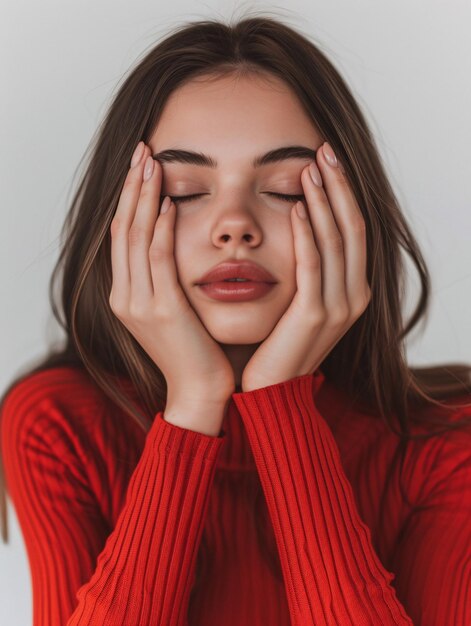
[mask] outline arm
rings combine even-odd
[[[342,467],[339,451],[331,430],[315,406],[313,393],[323,383],[324,375],[318,370],[312,375],[306,375],[248,392],[234,393],[233,398],[241,414],[253,452],[266,498],[268,510],[272,520],[286,587],[289,609],[293,626],[315,626],[338,624],[344,626],[403,626],[412,624],[390,583],[395,576],[383,567],[373,547],[369,529],[360,518],[354,499],[352,488]]]
[[[7,399],[3,414],[2,434],[5,474],[10,495],[15,507],[29,559],[33,592],[33,614],[35,626],[62,624],[69,626],[116,625],[182,626],[187,624],[187,611],[198,551],[218,452],[224,439],[181,428],[164,420],[162,412],[158,413],[146,437],[144,449],[128,484],[125,504],[120,512],[114,529],[109,527],[88,484],[83,464],[74,453],[73,436],[65,419],[48,399],[38,402],[34,393],[22,394],[15,389]]]

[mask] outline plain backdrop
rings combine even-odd
[[[3,390],[18,371],[45,352],[49,343],[63,337],[51,314],[47,288],[51,272],[59,252],[59,233],[78,178],[78,164],[109,103],[115,87],[140,54],[182,22],[211,18],[227,20],[252,11],[267,11],[313,38],[345,77],[371,125],[395,191],[433,275],[430,318],[407,339],[407,354],[410,365],[471,361],[471,188],[470,184],[471,110],[471,3],[467,0],[423,0],[386,2],[378,0],[290,0],[290,4],[249,2],[132,1],[3,1],[0,26],[1,132],[0,268],[2,289],[0,386]],[[28,563],[16,515],[9,499],[10,545],[0,544],[0,624],[26,626],[32,623],[32,601]],[[418,278],[409,260],[410,275],[405,312],[410,313],[418,295]]]

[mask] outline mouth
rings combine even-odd
[[[275,284],[277,281],[266,281],[256,280],[237,278],[229,278],[225,279],[211,281],[198,283],[195,284],[198,286],[220,283],[237,283],[241,284],[248,283],[260,283]]]
[[[202,292],[211,299],[224,302],[243,302],[261,298],[270,293],[277,283],[275,282],[269,282],[245,280],[224,279],[223,280],[206,283],[202,283],[198,285]]]
[[[221,263],[202,276],[195,284],[199,286],[216,283],[237,283],[241,284],[246,283],[263,283],[274,284],[277,282],[274,276],[264,267],[256,263],[246,260],[233,260]]]

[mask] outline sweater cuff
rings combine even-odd
[[[232,394],[232,398],[238,403],[245,405],[247,409],[268,402],[276,407],[288,396],[295,394],[307,408],[313,408],[314,397],[325,382],[325,376],[322,371],[318,368],[313,373],[302,375],[277,383],[249,391],[236,392]]]
[[[217,458],[218,453],[226,438],[226,431],[222,429],[219,436],[214,436],[184,428],[171,423],[164,419],[164,411],[161,411],[156,414],[154,423],[147,435],[153,438],[153,445],[155,449],[161,453],[170,454],[180,454],[186,457],[199,457],[213,461]]]

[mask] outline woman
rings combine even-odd
[[[430,281],[422,256],[395,199],[364,117],[345,83],[329,61],[307,38],[273,19],[251,17],[231,26],[209,21],[184,25],[162,41],[140,62],[121,87],[105,119],[66,224],[68,232],[59,263],[64,267],[62,301],[67,347],[12,384],[4,395],[2,435],[5,477],[24,536],[32,573],[34,624],[191,625],[446,624],[464,626],[471,621],[469,582],[471,485],[469,367],[410,369],[405,362],[403,339],[426,311]],[[404,326],[401,314],[402,263],[400,245],[410,254],[422,279],[422,296],[412,319]]]

